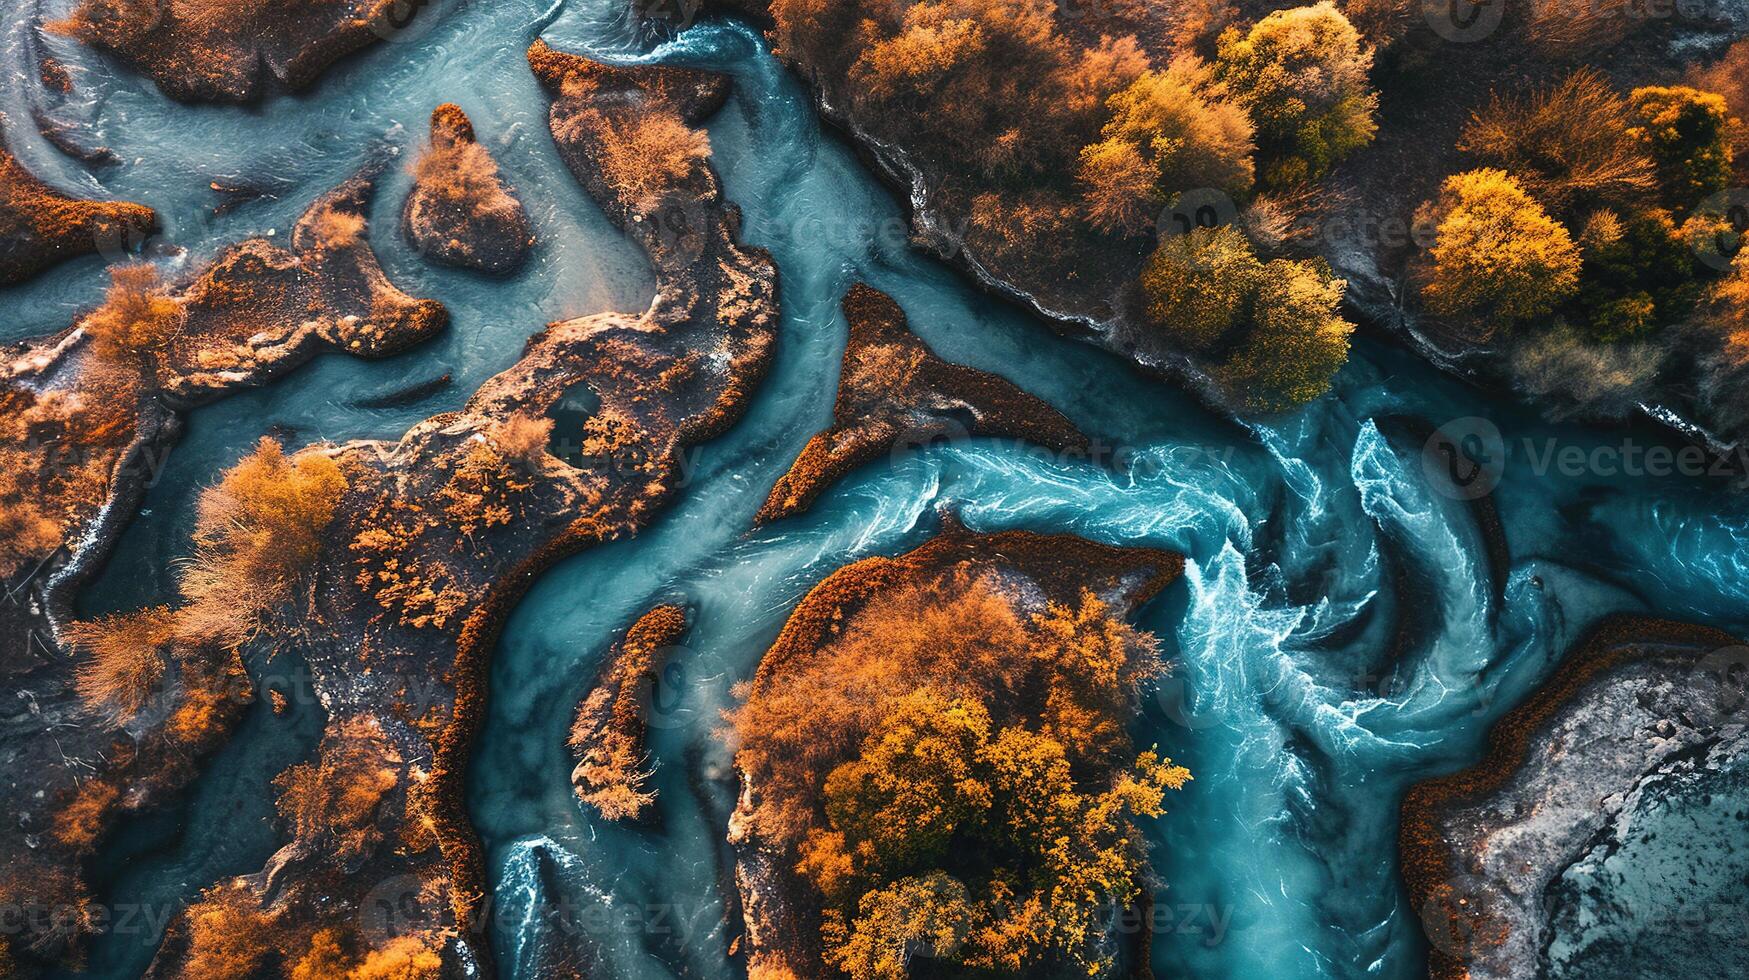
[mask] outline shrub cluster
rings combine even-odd
[[[1235,10],[1212,2],[1174,15],[1193,33],[1222,30],[1210,61],[1181,44],[1170,58],[1158,53],[1170,43],[1157,37],[1091,36],[1084,24],[1065,25],[1050,0],[773,0],[774,47],[822,83],[876,138],[901,144],[932,175],[940,174],[942,207],[969,214],[965,238],[997,274],[1068,283],[1131,279],[1164,210],[1177,205],[1186,191],[1210,189],[1244,203],[1256,188],[1298,188],[1325,175],[1340,159],[1374,138],[1377,98],[1368,81],[1373,51],[1331,2],[1273,12],[1248,27],[1232,26]],[[1270,342],[1259,336],[1252,360],[1227,372],[1247,387],[1235,399],[1245,405],[1290,407],[1322,391],[1345,356],[1347,331],[1288,317],[1278,350],[1311,349],[1320,377],[1278,377],[1261,359]],[[1138,26],[1150,19],[1117,9],[1100,29]],[[1170,325],[1157,340],[1174,341]],[[1252,318],[1253,333],[1269,326]]]
[[[756,818],[765,833],[794,852],[796,872],[821,895],[825,960],[858,980],[905,977],[910,960],[927,958],[940,967],[1015,975],[1046,968],[1095,974],[1107,964],[1101,941],[1104,915],[1134,898],[1145,853],[1135,819],[1158,816],[1165,791],[1181,787],[1190,773],[1149,752],[1135,753],[1125,733],[1140,687],[1161,671],[1153,639],[1113,618],[1102,602],[1086,593],[1077,605],[1025,616],[995,578],[960,570],[923,583],[893,587],[870,600],[824,645],[774,683],[751,692],[730,718],[740,743],[736,764],[760,790]]]
[[[1736,123],[1718,94],[1681,86],[1637,88],[1625,98],[1611,90],[1599,74],[1587,68],[1529,97],[1495,99],[1471,119],[1458,145],[1487,166],[1449,178],[1421,218],[1435,229],[1435,240],[1416,270],[1424,305],[1457,335],[1472,341],[1517,340],[1534,325],[1581,344],[1610,344],[1645,340],[1690,320],[1719,277],[1720,255],[1734,245],[1738,229],[1700,205],[1729,184],[1734,154],[1731,142]],[[1538,341],[1542,363],[1557,363],[1545,337]]]

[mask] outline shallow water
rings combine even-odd
[[[509,621],[491,670],[489,714],[470,775],[469,808],[489,853],[493,949],[507,978],[535,978],[559,958],[587,957],[598,977],[731,977],[723,830],[734,797],[727,751],[713,732],[734,681],[749,676],[792,605],[811,585],[852,559],[907,550],[933,533],[938,508],[953,507],[973,529],[1030,528],[1181,551],[1188,574],[1138,617],[1161,637],[1175,673],[1150,700],[1137,736],[1192,768],[1196,778],[1150,831],[1162,880],[1153,964],[1162,977],[1411,977],[1423,969],[1422,940],[1394,870],[1395,809],[1407,782],[1473,761],[1488,725],[1545,677],[1571,640],[1607,612],[1655,613],[1738,629],[1748,626],[1749,507],[1707,480],[1630,478],[1540,464],[1550,446],[1596,455],[1623,446],[1624,432],[1552,425],[1435,373],[1401,350],[1363,338],[1332,394],[1293,418],[1244,427],[968,286],[954,271],[905,247],[900,204],[811,112],[806,95],[745,26],[708,22],[664,43],[636,38],[605,0],[564,10],[543,33],[559,49],[716,67],[735,76],[734,99],[708,126],[728,195],[745,211],[744,238],[771,249],[782,271],[784,316],[778,361],[744,421],[691,456],[679,502],[640,537],[584,553],[544,575]],[[326,356],[273,387],[199,410],[104,575],[80,599],[89,612],[133,607],[170,594],[170,559],[186,551],[191,496],[271,429],[293,441],[396,436],[415,420],[449,408],[516,357],[526,336],[550,319],[647,303],[651,280],[638,252],[604,220],[560,164],[544,125],[545,104],[522,58],[545,4],[457,0],[433,28],[348,61],[306,95],[276,98],[257,109],[184,108],[122,71],[80,77],[80,100],[57,113],[95,125],[127,163],[101,174],[103,190],[159,207],[172,230],[152,251],[173,269],[247,234],[286,230],[307,202],[387,147],[415,147],[436,102],[460,102],[528,205],[541,241],[529,269],[504,282],[433,268],[408,251],[395,227],[407,179],[398,163],[384,177],[371,238],[395,282],[450,305],[453,329],[434,343],[380,363]],[[1001,373],[1059,408],[1103,446],[1099,460],[1055,459],[1035,449],[986,439],[904,453],[857,470],[801,517],[749,532],[762,497],[830,410],[846,330],[837,302],[856,280],[890,293],[942,356]],[[133,827],[101,857],[106,902],[163,911],[225,876],[257,869],[276,845],[268,780],[313,746],[320,718],[260,707],[175,810]],[[686,603],[696,623],[655,694],[651,738],[662,804],[653,829],[595,821],[571,797],[563,732],[614,633],[659,600]],[[1408,418],[1436,426],[1475,415],[1492,420],[1513,450],[1494,495],[1512,557],[1503,579],[1488,562],[1473,508],[1432,490]],[[101,256],[0,293],[0,340],[57,329],[102,291]],[[0,99],[21,157],[63,187],[99,190],[90,175],[18,126],[36,93],[14,74]],[[97,943],[88,976],[137,977],[158,937],[145,927]],[[211,220],[209,179],[272,175],[278,195]],[[449,371],[455,384],[415,405],[367,410],[350,404]],[[1710,902],[1741,901],[1749,855],[1727,856],[1704,870]],[[295,654],[251,667],[293,683]],[[1612,927],[1587,921],[1573,963]],[[1710,803],[1671,807],[1684,820],[1705,822]],[[1720,778],[1719,799],[1744,800],[1741,779]],[[1639,880],[1646,857],[1627,854],[1622,875]],[[16,29],[6,39],[9,60],[26,53]],[[76,64],[98,60],[56,44]]]

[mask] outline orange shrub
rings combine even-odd
[[[380,948],[371,951],[361,964],[345,975],[345,980],[437,980],[442,974],[443,962],[437,937],[423,933],[410,933],[393,938]]]
[[[179,586],[188,603],[181,612],[185,629],[191,636],[239,643],[255,633],[265,615],[292,597],[294,588],[318,556],[326,529],[348,484],[333,457],[309,451],[288,459],[279,443],[264,436],[253,453],[226,472],[219,483],[203,492],[197,504],[194,560],[184,572]]]
[[[56,817],[54,835],[59,842],[82,852],[93,850],[106,817],[120,794],[118,787],[98,780],[89,780],[82,784],[71,802]]]
[[[323,742],[317,760],[292,766],[274,780],[281,793],[276,807],[296,839],[332,852],[341,862],[367,853],[381,839],[376,810],[397,783],[402,757],[373,720],[356,718],[341,722]]]
[[[1560,213],[1575,205],[1626,204],[1640,200],[1656,186],[1656,169],[1642,142],[1629,133],[1634,121],[1628,102],[1612,90],[1600,73],[1585,67],[1557,85],[1524,96],[1504,97],[1496,94],[1485,108],[1474,114],[1460,136],[1457,148],[1513,175],[1535,199]]]
[[[652,211],[661,204],[662,196],[687,177],[697,163],[710,157],[710,144],[707,134],[687,125],[673,109],[663,106],[636,116],[601,117],[596,134],[601,146],[599,162],[603,179],[628,206],[638,211]]]
[[[180,975],[199,980],[239,980],[258,976],[272,947],[268,934],[271,921],[247,886],[235,882],[207,889],[199,900],[185,911],[189,949]]]
[[[184,309],[160,287],[157,270],[149,264],[136,263],[111,267],[111,283],[102,305],[81,321],[81,327],[93,340],[97,350],[108,358],[122,358],[153,354],[163,349],[181,332],[185,319]]]
[[[62,640],[89,657],[75,669],[76,690],[89,708],[110,713],[119,723],[131,719],[148,703],[166,669],[166,650],[175,638],[176,616],[166,607],[160,606],[91,621],[73,622],[62,632]]]

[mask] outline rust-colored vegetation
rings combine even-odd
[[[194,540],[197,554],[182,575],[181,589],[187,604],[180,612],[185,632],[193,636],[236,646],[254,634],[271,611],[295,597],[306,572],[315,561],[347,481],[338,464],[326,455],[306,453],[288,459],[277,441],[264,437],[253,452],[225,474],[223,480],[200,496]]]
[[[185,311],[160,283],[156,268],[143,262],[112,267],[110,271],[111,283],[102,305],[83,320],[80,325],[91,337],[97,351],[107,358],[149,358],[169,345],[179,334],[185,322]]]
[[[375,813],[387,794],[398,785],[402,757],[372,719],[351,719],[334,726],[318,761],[299,764],[280,774],[274,781],[280,792],[277,807],[295,839],[329,849],[343,862],[363,856],[382,840]]]
[[[646,815],[657,794],[645,785],[652,774],[646,749],[649,700],[661,666],[660,653],[677,642],[686,630],[686,612],[678,606],[666,605],[651,609],[629,628],[623,640],[609,655],[594,686],[579,705],[567,741],[578,761],[570,777],[579,799],[608,820],[636,820]]]
[[[1182,788],[1190,773],[1149,751],[1136,753],[1125,734],[1142,688],[1164,671],[1153,637],[1123,623],[1103,600],[1050,574],[1035,582],[1064,600],[1023,600],[1025,572],[987,559],[950,557],[960,548],[976,549],[980,539],[952,530],[926,557],[866,563],[843,570],[805,599],[728,719],[739,748],[735,761],[751,790],[736,818],[743,837],[788,858],[792,872],[817,900],[821,959],[859,980],[905,976],[911,958],[926,958],[943,967],[1016,973],[1054,968],[1099,975],[1109,967],[1102,915],[1135,899],[1146,854],[1135,821],[1160,815],[1165,791]],[[794,951],[764,949],[761,969],[795,968]],[[1005,556],[1051,547],[1054,540],[1021,536]],[[1087,556],[1089,577],[1114,555]],[[867,589],[864,601],[843,601]]]
[[[430,144],[413,164],[414,184],[403,211],[403,229],[410,242],[425,255],[442,262],[496,274],[512,273],[523,261],[534,239],[522,204],[510,193],[490,152],[477,141],[470,121],[459,107],[446,103],[432,113]]]
[[[1692,380],[1668,375],[1676,348],[1698,348],[1704,368],[1697,411],[1728,435],[1749,423],[1730,354],[1739,324],[1730,257],[1740,248],[1742,230],[1721,194],[1731,181],[1741,126],[1721,94],[1684,86],[1642,87],[1621,95],[1596,71],[1583,69],[1538,90],[1493,98],[1466,125],[1457,147],[1483,166],[1446,178],[1438,197],[1424,206],[1417,222],[1434,237],[1410,265],[1423,307],[1434,317],[1438,332],[1461,346],[1488,345],[1507,352],[1516,383],[1535,394],[1555,397],[1550,407],[1618,414],[1640,402],[1694,397]]]
[[[1053,408],[996,375],[941,360],[908,329],[905,314],[891,298],[859,282],[848,291],[842,304],[849,324],[849,338],[843,358],[832,427],[814,436],[770,493],[755,519],[764,522],[804,512],[822,491],[856,467],[886,454],[928,444],[932,439],[988,436],[1024,438],[1061,454],[1087,450],[1087,439]],[[959,414],[970,414],[970,425],[959,422]]]
[[[406,12],[396,0],[81,0],[66,17],[43,24],[45,29],[109,51],[151,79],[170,97],[189,102],[248,102],[262,95],[270,79],[291,90],[312,84],[332,63],[405,27]]]
[[[61,638],[73,648],[84,652],[88,657],[76,670],[76,688],[81,699],[91,708],[105,712],[124,723],[146,707],[166,672],[168,649],[176,638],[177,619],[168,607],[156,607],[68,625]]]
[[[0,117],[0,286],[23,281],[60,262],[106,249],[121,251],[157,227],[157,214],[150,208],[133,203],[93,201],[69,197],[36,178],[4,147],[4,117]]]

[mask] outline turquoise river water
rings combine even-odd
[[[928,538],[945,506],[975,529],[1031,528],[1183,552],[1187,576],[1139,614],[1174,665],[1135,734],[1191,768],[1196,778],[1149,831],[1163,882],[1153,965],[1159,977],[1411,977],[1424,969],[1425,948],[1395,868],[1396,807],[1408,782],[1473,762],[1489,725],[1546,677],[1567,645],[1602,614],[1631,611],[1742,629],[1749,624],[1749,505],[1715,481],[1546,465],[1549,447],[1595,454],[1661,442],[1658,431],[1556,424],[1439,374],[1396,346],[1363,335],[1331,394],[1292,418],[1243,425],[1000,302],[904,242],[902,204],[815,115],[806,94],[747,26],[711,20],[668,38],[640,38],[606,0],[551,10],[536,0],[448,0],[406,34],[342,63],[309,92],[246,108],[183,107],[100,57],[55,39],[51,48],[79,70],[77,96],[57,103],[35,81],[28,8],[8,18],[0,102],[17,155],[59,187],[150,203],[169,225],[147,254],[173,272],[248,234],[284,234],[306,203],[379,153],[413,151],[437,102],[462,104],[529,208],[542,242],[520,275],[495,281],[426,265],[397,234],[406,167],[389,167],[371,235],[388,274],[408,292],[447,303],[453,329],[422,348],[379,363],[328,355],[273,386],[197,411],[113,560],[80,600],[88,613],[136,607],[171,595],[173,558],[187,552],[192,496],[269,431],[290,442],[396,437],[414,421],[458,405],[477,384],[515,361],[525,337],[549,320],[647,304],[652,286],[640,253],[606,222],[561,164],[545,127],[545,101],[522,56],[537,33],[562,50],[711,67],[734,75],[734,98],[707,126],[729,197],[745,210],[745,239],[771,249],[782,271],[781,353],[747,418],[692,456],[679,502],[641,536],[566,560],[543,577],[510,620],[491,668],[489,714],[471,771],[468,806],[489,853],[493,951],[506,978],[537,978],[559,960],[586,957],[603,978],[732,977],[723,836],[734,793],[728,750],[714,732],[734,681],[749,676],[795,600],[825,575],[860,556],[901,553]],[[804,516],[751,532],[758,503],[810,434],[827,423],[846,331],[837,303],[856,280],[890,293],[940,355],[1001,374],[1049,401],[1111,451],[1104,460],[1055,459],[1025,446],[979,439],[905,453],[855,471]],[[102,900],[144,914],[96,944],[85,977],[137,977],[151,958],[163,916],[216,880],[257,870],[277,846],[270,778],[311,751],[322,720],[307,703],[277,717],[261,704],[176,806],[130,825],[98,858]],[[583,813],[570,793],[564,730],[614,633],[655,601],[685,602],[697,623],[657,689],[652,715],[661,815],[655,827],[612,826]],[[1491,420],[1512,450],[1494,495],[1511,558],[1491,564],[1473,507],[1431,489],[1415,430],[1477,416]],[[0,341],[57,330],[101,294],[103,256],[77,261],[0,294]],[[1732,832],[1728,811],[1749,801],[1743,774],[1727,773],[1706,803],[1671,803],[1673,826],[1700,846]],[[122,162],[94,171],[55,151],[27,125],[33,105],[96,135]],[[1618,872],[1654,901],[1703,886],[1662,880],[1650,845],[1624,852]],[[357,402],[448,372],[455,383],[413,405],[364,409]],[[211,218],[213,179],[262,183],[269,196]],[[1703,890],[1742,902],[1749,854],[1722,858]],[[297,683],[296,653],[250,664],[262,682]],[[1599,937],[1619,927],[1604,909],[1586,920]]]

